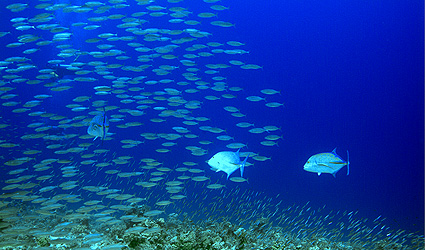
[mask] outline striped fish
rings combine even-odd
[[[342,167],[347,166],[347,175],[349,175],[349,153],[347,149],[347,161],[344,161],[341,157],[336,154],[336,147],[332,152],[322,153],[311,156],[308,160],[304,166],[305,171],[317,173],[319,176],[322,173],[329,173],[336,177],[336,174]]]

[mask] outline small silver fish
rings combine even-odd
[[[322,173],[329,173],[336,177],[336,173],[343,167],[347,165],[347,175],[349,175],[349,153],[347,149],[347,161],[344,161],[341,157],[336,154],[336,147],[332,152],[322,153],[311,156],[308,160],[304,166],[305,171],[317,173],[319,176]]]

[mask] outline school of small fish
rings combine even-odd
[[[67,1],[44,0],[24,2],[5,0],[0,5],[1,11],[13,16],[11,20],[3,21],[0,32],[0,44],[2,52],[0,59],[0,102],[2,111],[0,122],[1,177],[0,214],[0,248],[30,244],[18,235],[37,237],[50,235],[50,246],[66,244],[71,240],[63,234],[85,219],[110,227],[131,222],[129,233],[155,234],[162,231],[154,226],[148,229],[138,224],[153,217],[174,213],[180,214],[194,212],[192,218],[208,216],[217,220],[226,216],[246,223],[259,217],[272,217],[289,227],[295,220],[284,216],[302,211],[309,212],[307,208],[282,210],[258,193],[244,189],[249,180],[241,175],[250,176],[249,169],[257,162],[255,167],[267,164],[272,156],[267,154],[269,147],[276,147],[283,136],[279,126],[249,119],[249,106],[254,105],[267,111],[284,107],[280,90],[265,87],[255,96],[231,76],[234,71],[240,74],[261,74],[263,67],[251,62],[245,42],[232,39],[232,34],[238,29],[227,19],[229,10],[220,0],[203,0],[195,5],[190,0],[120,0],[71,2]],[[102,249],[121,249],[128,246],[115,242],[104,243],[105,236],[101,233],[92,232],[81,237],[83,247],[102,243]],[[345,228],[354,242],[370,229],[366,228],[356,231],[360,223],[353,219]],[[48,219],[60,217],[53,228],[32,225],[34,217]],[[151,208],[138,215],[130,215],[128,211],[142,205]],[[402,233],[390,233],[390,228],[383,226],[380,234],[390,234],[396,241]],[[314,224],[313,217],[301,221],[311,227],[324,225]],[[300,225],[289,231],[305,237]],[[224,120],[233,124],[231,128],[220,126]],[[240,177],[229,176],[238,169],[242,172]],[[224,41],[222,32],[231,38]]]

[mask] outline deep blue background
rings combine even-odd
[[[266,115],[268,119],[278,120],[282,124],[285,141],[280,144],[279,153],[268,167],[256,172],[261,176],[250,183],[264,189],[284,193],[289,200],[303,201],[310,200],[315,204],[327,204],[337,209],[360,210],[364,215],[373,216],[381,214],[393,219],[395,224],[410,229],[423,231],[424,195],[424,122],[423,95],[424,91],[423,36],[423,2],[419,1],[318,1],[270,1],[266,4],[258,0],[242,5],[235,1],[229,4],[237,24],[238,34],[246,40],[252,59],[264,67],[264,75],[253,81],[251,86],[261,89],[264,83],[283,90],[286,108],[278,117]],[[346,149],[350,151],[351,173],[347,177],[345,168],[340,171],[335,180],[331,175],[319,176],[302,171],[302,166],[312,154],[331,150],[335,147],[342,158],[346,159]]]

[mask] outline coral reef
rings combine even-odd
[[[399,231],[395,232],[393,238],[380,238],[367,233],[373,231],[368,227],[364,227],[366,237],[349,238],[345,240],[336,237],[337,231],[331,229],[326,232],[322,229],[292,226],[286,227],[273,226],[273,221],[269,218],[262,216],[253,218],[242,225],[225,217],[218,219],[194,219],[185,212],[180,215],[175,213],[146,216],[146,212],[150,211],[150,207],[145,205],[133,205],[131,209],[123,211],[109,210],[94,214],[85,214],[73,213],[69,210],[57,209],[55,214],[49,215],[40,215],[30,206],[21,206],[0,210],[3,215],[2,219],[5,224],[0,233],[0,249],[69,249],[86,250],[90,249],[115,250],[129,249],[140,250],[189,250],[194,249],[217,250],[244,250],[253,249],[276,250],[307,250],[332,249],[341,250],[380,249],[386,250],[409,249],[422,249],[424,245],[423,236],[416,236]]]

